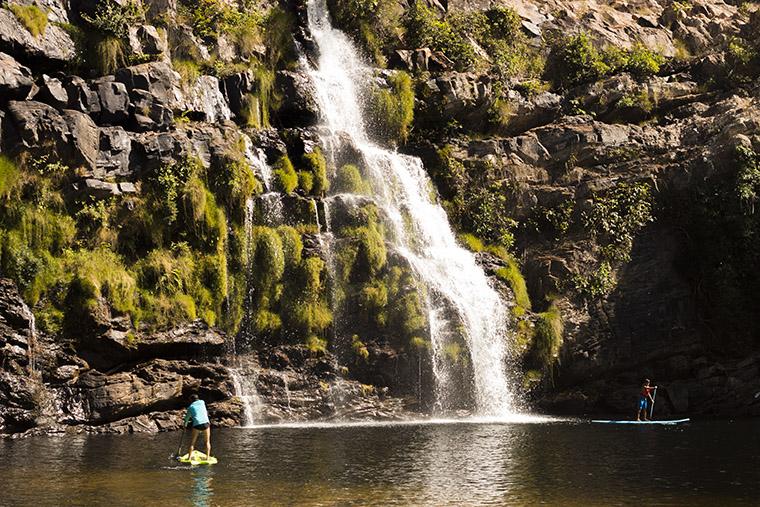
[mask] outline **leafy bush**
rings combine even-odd
[[[475,50],[462,33],[454,29],[446,19],[440,19],[424,0],[415,0],[411,5],[405,16],[404,25],[406,32],[406,40],[408,45],[415,48],[422,48],[427,47],[435,51],[440,51],[456,64],[457,70],[463,70],[472,65],[476,59]]]
[[[358,359],[362,359],[366,362],[369,357],[369,352],[366,346],[360,339],[359,335],[352,335],[352,341],[351,346],[354,353]]]
[[[35,5],[30,5],[8,4],[8,9],[11,10],[16,17],[35,38],[45,33],[48,21],[46,12]]]
[[[130,26],[135,25],[145,20],[145,13],[141,3],[134,1],[130,1],[123,3],[118,2],[114,0],[106,0],[98,3],[94,16],[90,16],[86,13],[82,13],[82,18],[100,33],[122,39],[126,38],[129,34],[129,30]]]
[[[583,212],[581,216],[585,227],[602,245],[605,258],[614,261],[625,261],[629,260],[635,234],[647,224],[653,221],[652,206],[652,199],[649,187],[646,183],[620,183],[603,195],[597,195],[592,198],[590,210]]]

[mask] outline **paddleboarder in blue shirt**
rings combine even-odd
[[[188,457],[192,456],[197,438],[202,433],[204,434],[206,447],[206,453],[207,459],[211,457],[210,426],[207,410],[204,401],[199,399],[197,394],[191,395],[191,403],[187,410],[184,420],[184,426],[186,427],[188,422],[192,421],[192,435],[188,453]]]

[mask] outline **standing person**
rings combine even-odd
[[[192,460],[192,455],[198,435],[203,433],[205,438],[207,460],[211,457],[210,426],[207,410],[204,401],[199,399],[196,393],[191,396],[191,403],[187,410],[183,425],[187,426],[188,422],[192,421],[192,434],[191,441],[188,452],[188,458]]]
[[[637,414],[637,421],[641,421],[641,415],[643,412],[644,421],[649,421],[648,412],[649,403],[654,403],[651,393],[657,389],[657,386],[650,386],[650,379],[645,379],[642,385],[639,400]]]

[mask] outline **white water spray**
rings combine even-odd
[[[505,417],[512,412],[513,398],[509,389],[506,371],[507,351],[507,310],[471,253],[458,245],[443,209],[431,199],[432,185],[419,159],[383,148],[369,141],[362,112],[360,84],[369,82],[372,74],[354,46],[345,35],[331,26],[325,0],[308,0],[309,28],[319,50],[318,64],[313,68],[304,57],[301,62],[307,69],[314,85],[324,124],[329,132],[322,141],[325,147],[339,146],[344,135],[363,156],[373,192],[372,198],[383,211],[391,226],[389,238],[413,268],[419,279],[429,290],[429,309],[434,368],[437,385],[438,403],[445,406],[446,394],[452,387],[446,360],[443,356],[447,333],[454,323],[449,316],[453,310],[462,329],[469,352],[473,373],[473,396],[478,416]]]

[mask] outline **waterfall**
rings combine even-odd
[[[256,422],[257,417],[260,412],[261,402],[258,395],[255,384],[255,378],[245,372],[240,368],[230,368],[229,371],[233,384],[235,396],[239,398],[243,405],[243,417],[241,427],[252,427]]]
[[[431,197],[433,186],[418,158],[404,155],[374,144],[368,136],[362,111],[361,85],[372,80],[372,73],[346,35],[331,26],[325,0],[308,0],[308,25],[319,52],[317,66],[311,65],[305,57],[301,60],[313,83],[326,132],[323,136],[323,146],[334,149],[347,138],[363,157],[369,182],[373,190],[371,198],[382,211],[390,226],[388,238],[397,252],[406,258],[419,280],[428,290],[428,312],[431,318],[431,339],[438,404],[446,409],[446,394],[454,389],[453,381],[446,371],[443,342],[450,331],[460,326],[467,347],[472,368],[472,395],[478,416],[504,416],[512,412],[513,398],[509,389],[506,369],[508,328],[506,308],[472,253],[459,246],[443,209]]]

